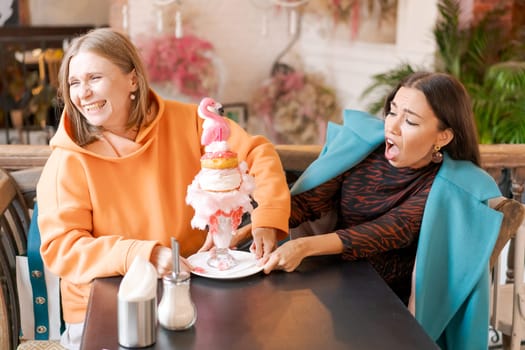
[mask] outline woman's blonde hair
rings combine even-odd
[[[69,65],[72,58],[80,52],[91,52],[107,59],[120,68],[123,73],[127,74],[135,70],[137,82],[137,89],[134,93],[135,99],[131,99],[131,108],[129,118],[126,126],[127,130],[148,123],[147,117],[150,104],[149,85],[146,72],[139,53],[134,45],[127,36],[111,28],[97,28],[73,40],[66,51],[61,64],[58,77],[59,81],[58,95],[64,106],[65,112],[69,118],[73,138],[78,145],[83,146],[93,142],[101,131],[101,127],[90,125],[72,102],[69,91]]]

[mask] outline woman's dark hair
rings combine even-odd
[[[473,114],[471,100],[464,86],[454,77],[448,74],[443,73],[421,72],[415,72],[401,81],[387,97],[384,106],[384,113],[385,117],[390,111],[391,103],[400,87],[417,89],[424,94],[429,105],[439,120],[439,127],[441,131],[449,128],[453,131],[454,136],[451,142],[443,148],[453,159],[460,160],[469,160],[480,167],[480,156],[477,130]]]

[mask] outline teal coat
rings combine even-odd
[[[446,155],[430,190],[423,216],[416,258],[416,318],[432,339],[444,349],[455,350],[483,350],[488,348],[489,288],[489,273],[488,262],[497,238],[503,215],[487,206],[488,199],[500,196],[500,192],[493,178],[482,169],[467,161],[456,161]],[[325,144],[319,157],[305,170],[292,189],[292,194],[304,192],[340,174],[361,161],[384,141],[384,121],[361,111],[345,110],[343,125],[329,124]]]

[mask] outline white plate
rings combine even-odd
[[[204,277],[216,279],[236,279],[245,277],[256,274],[262,270],[263,266],[257,266],[257,260],[252,253],[243,251],[230,250],[230,254],[237,260],[238,265],[229,270],[221,271],[208,265],[207,262],[210,256],[210,252],[200,252],[188,257],[188,261],[195,267],[199,267],[203,271],[192,271],[193,274]]]

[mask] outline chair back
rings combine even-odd
[[[490,322],[495,331],[502,333],[504,349],[519,350],[524,332],[525,308],[524,264],[525,254],[525,206],[517,201],[507,199],[495,205],[495,209],[501,211],[504,215],[498,239],[491,258],[491,266],[493,270],[493,275],[491,297],[491,315]],[[514,265],[514,279],[504,284],[500,284],[501,272],[501,251],[506,244],[513,247],[509,257],[507,267]]]
[[[30,217],[28,209],[24,198],[11,175],[2,169],[0,169],[0,286],[0,349],[13,349],[17,347],[20,330],[20,315],[17,295],[16,278],[16,256],[27,254],[27,236],[29,227]]]

